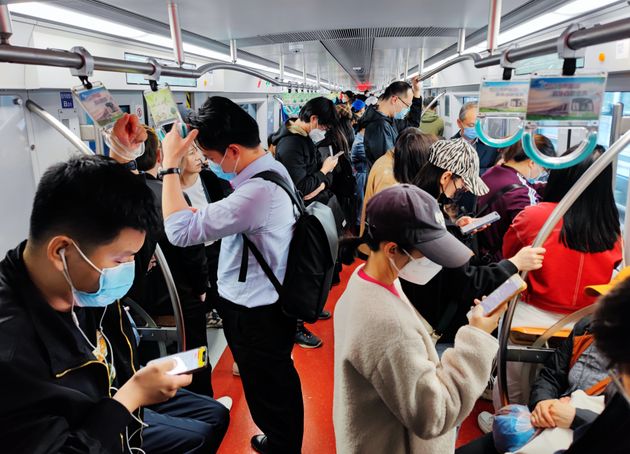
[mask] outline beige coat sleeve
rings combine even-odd
[[[371,380],[377,392],[391,411],[411,432],[424,439],[430,439],[443,435],[458,425],[471,411],[476,401],[484,390],[491,372],[492,361],[497,351],[498,345],[497,340],[485,332],[466,325],[458,331],[455,341],[455,347],[446,351],[443,355],[441,365],[430,362],[422,339],[405,341],[390,344],[378,363]]]

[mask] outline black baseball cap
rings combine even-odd
[[[409,245],[418,250],[431,261],[447,268],[455,268],[465,265],[473,255],[472,251],[446,230],[444,217],[435,198],[426,192],[413,185],[405,184],[399,184],[379,192],[370,199],[366,208],[366,234],[377,241],[391,241],[403,245]]]

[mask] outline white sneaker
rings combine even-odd
[[[235,362],[234,361],[232,368],[232,374],[235,376],[240,376],[240,372],[238,366],[239,365]]]
[[[479,414],[477,419],[478,425],[482,432],[485,434],[492,432],[494,417],[490,412],[484,411]]]
[[[232,398],[228,396],[224,396],[217,399],[215,400],[218,402],[228,409],[228,411],[231,410],[231,409],[233,402]]]

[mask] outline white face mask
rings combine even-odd
[[[393,259],[389,258],[391,263],[398,272],[399,277],[409,282],[419,285],[426,285],[442,268],[442,266],[435,263],[425,257],[417,259],[413,258],[407,251],[402,250],[411,260],[402,269],[398,269]]]
[[[314,143],[316,144],[324,140],[326,136],[326,132],[318,128],[314,128],[309,132],[309,136],[313,142]]]

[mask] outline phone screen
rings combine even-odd
[[[486,298],[481,302],[481,306],[483,307],[485,315],[490,315],[499,308],[502,304],[507,302],[510,298],[526,289],[527,285],[520,277],[518,274],[515,274],[497,288]]]
[[[207,366],[207,350],[205,346],[191,350],[171,355],[150,361],[148,364],[160,361],[169,360],[175,360],[177,364],[175,367],[167,372],[168,375],[176,375],[190,373]]]
[[[492,224],[500,219],[500,215],[496,212],[492,212],[492,213],[477,219],[471,223],[461,227],[462,234],[466,234],[486,225]]]

